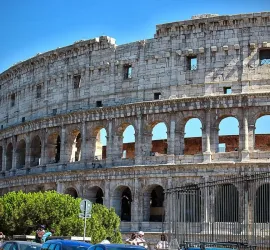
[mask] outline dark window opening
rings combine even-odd
[[[125,65],[124,68],[124,79],[128,79],[132,78],[132,66],[130,65]]]
[[[57,109],[53,109],[52,112],[53,115],[56,115],[57,113]]]
[[[11,107],[14,107],[15,105],[15,94],[12,94],[11,97]]]
[[[197,70],[197,57],[195,56],[189,56],[191,57],[187,57],[187,69],[193,71],[193,70]]]
[[[96,107],[103,107],[102,101],[96,101]]]
[[[73,78],[74,89],[76,89],[80,87],[81,79],[81,75],[74,75]]]
[[[1,125],[1,129],[3,129],[3,125]]]
[[[58,163],[60,160],[60,156],[61,144],[61,140],[59,135],[57,138],[55,152],[56,152],[55,157],[55,163]]]
[[[223,90],[224,90],[224,94],[231,94],[232,92],[231,87],[224,87]]]
[[[37,86],[36,94],[36,98],[41,98],[41,85]]]
[[[264,50],[260,50],[259,54],[260,64],[261,65],[270,65],[270,49],[266,49]]]
[[[161,99],[161,93],[159,92],[155,93],[154,94],[154,100],[158,100]]]
[[[23,122],[21,123],[25,122],[25,117],[22,117],[21,121]]]

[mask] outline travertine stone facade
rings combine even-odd
[[[22,189],[26,191],[53,190],[95,200],[102,197],[104,205],[115,207],[117,213],[123,217],[122,228],[125,232],[134,230],[159,231],[163,229],[159,216],[164,214],[162,203],[150,208],[150,199],[153,203],[153,190],[156,190],[157,200],[164,202],[158,187],[164,189],[174,186],[202,181],[210,176],[217,179],[219,175],[255,171],[269,171],[270,152],[254,150],[256,120],[262,116],[270,114],[270,12],[228,16],[205,16],[173,23],[157,25],[155,38],[117,46],[114,39],[106,36],[84,41],[79,41],[69,46],[37,55],[30,59],[13,66],[0,75],[0,126],[1,173],[0,186],[3,194],[9,191]],[[218,153],[219,140],[218,135],[219,124],[222,118],[234,116],[239,121],[239,144],[238,151]],[[192,118],[198,118],[202,124],[202,154],[184,155],[184,130],[186,122]],[[165,122],[167,129],[167,154],[152,155],[152,129],[158,122]],[[135,157],[131,159],[122,158],[122,134],[129,124],[133,126],[135,131]],[[105,128],[107,133],[106,159],[98,159],[94,156],[97,137],[101,128]],[[123,211],[123,193],[130,198],[127,202],[129,211]]]

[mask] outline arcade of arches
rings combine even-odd
[[[201,154],[206,150],[213,150],[214,146],[205,145],[206,142],[203,125],[199,119],[195,118],[188,118],[184,124],[184,132],[176,130],[174,134],[175,141],[172,141],[170,131],[168,131],[168,124],[161,122],[156,122],[151,125],[150,134],[145,133],[143,138],[138,137],[135,127],[127,123],[122,124],[115,133],[108,134],[106,126],[96,128],[91,136],[85,136],[85,129],[74,129],[69,132],[68,126],[57,131],[49,133],[47,137],[43,134],[39,134],[35,133],[33,137],[20,136],[0,141],[0,165],[2,170],[20,169],[26,167],[33,167],[41,165],[53,163],[78,162],[84,160],[107,160],[114,157],[134,159],[138,155],[136,152],[150,156],[156,156],[170,154],[173,148],[176,153],[187,155]],[[214,152],[228,152],[237,151],[244,147],[242,140],[243,134],[243,130],[241,133],[239,123],[235,117],[226,117],[219,120],[218,141]],[[254,131],[253,146],[254,150],[266,151],[270,151],[270,131],[259,129],[261,125],[260,121],[270,116],[266,115],[257,119],[256,126]],[[232,118],[236,121],[235,130],[230,134],[222,133],[222,122],[228,118]],[[143,149],[140,153],[141,144],[144,148],[148,148],[148,153]],[[233,127],[231,119],[229,127]],[[84,130],[84,137],[80,130]],[[127,130],[132,136],[126,134]],[[176,135],[180,136],[177,140]],[[155,131],[158,126],[159,130]],[[191,135],[188,131],[192,131]],[[174,146],[170,145],[174,142]]]

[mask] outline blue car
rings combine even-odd
[[[60,239],[54,239],[52,240],[48,240],[44,243],[42,245],[42,249],[40,250],[87,250],[90,246],[91,248],[92,244],[81,241],[70,240]]]
[[[87,250],[144,250],[147,249],[141,246],[134,245],[122,244],[96,244],[92,246]]]

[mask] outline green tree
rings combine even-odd
[[[84,220],[78,217],[80,210],[79,205],[81,201],[79,198],[75,199],[69,195],[60,194],[54,191],[31,193],[24,193],[21,191],[17,192],[11,192],[6,194],[0,198],[0,226],[6,235],[23,234],[34,234],[35,231],[38,225],[43,224],[47,226],[47,228],[55,228],[55,235],[68,236],[82,236],[83,234]],[[119,229],[120,223],[120,219],[115,213],[114,209],[109,209],[102,205],[98,204],[94,204],[91,213],[91,218],[87,219],[86,235],[92,238],[91,242],[95,243],[99,242],[109,236],[112,238],[112,242],[117,243],[122,243],[121,234]]]

